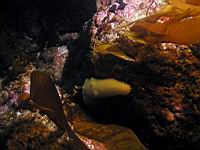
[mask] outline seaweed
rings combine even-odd
[[[170,0],[170,5],[167,5],[154,15],[148,16],[139,20],[135,21],[130,27],[130,32],[132,32],[132,34],[132,38],[140,38],[149,43],[153,44],[167,42],[179,44],[183,44],[188,45],[198,43],[200,40],[200,29],[198,28],[193,27],[196,26],[200,26],[200,11],[199,2],[187,1],[178,1],[172,0],[171,2]],[[125,32],[125,36],[129,33],[128,35],[131,35],[129,32]]]
[[[70,143],[71,149],[78,149],[82,150],[86,149],[119,150],[147,150],[147,148],[142,144],[134,133],[128,128],[116,125],[103,125],[95,123],[92,121],[84,121],[79,117],[75,117],[69,124],[69,120],[65,116],[61,101],[59,95],[53,82],[51,78],[47,73],[40,71],[33,71],[31,75],[31,81],[30,98],[39,109],[43,112],[57,125],[59,129],[67,131],[68,134],[71,139]]]

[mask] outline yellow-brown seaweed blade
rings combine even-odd
[[[52,80],[49,75],[48,76],[45,72],[39,71],[33,71],[31,75],[31,81],[30,96],[34,103],[40,107],[39,109],[48,115],[50,119],[52,119],[58,127],[62,129],[66,129],[67,125],[66,119],[64,113],[60,99],[58,93],[54,84]],[[47,109],[42,109],[45,108]]]
[[[75,107],[77,108],[72,108],[69,112],[69,119],[73,127],[73,129],[79,136],[83,141],[84,143],[90,147],[94,147],[90,149],[93,150],[148,150],[140,141],[138,137],[129,129],[128,128],[117,125],[111,124],[99,124],[92,121],[86,118],[87,116],[83,115],[82,113],[83,113],[79,107]]]
[[[161,40],[165,42],[172,42],[180,44],[192,44],[196,43],[200,41],[200,28],[198,28],[200,25],[200,18],[196,17],[190,19],[186,19],[177,23],[172,24],[168,29],[165,36],[163,36]],[[196,29],[195,27],[196,25]]]
[[[168,10],[170,11],[166,13],[161,15],[160,18],[166,18],[167,20],[163,22],[159,22],[161,21],[156,17],[159,15],[155,16],[156,15],[147,17],[152,19],[150,20],[155,20],[154,17],[158,20],[154,22],[149,21],[149,19],[144,19],[146,18],[137,21],[130,29],[133,32],[138,33],[135,35],[143,35],[139,37],[141,38],[148,43],[153,43],[170,42],[180,44],[186,44],[186,45],[198,43],[200,40],[200,28],[197,27],[200,26],[200,11],[199,9],[191,10],[188,9],[183,11],[177,11],[178,9],[174,7],[173,8]]]
[[[198,0],[185,0],[186,3],[193,5],[200,5],[200,1]]]
[[[200,5],[200,1],[198,0],[171,0],[169,1],[171,5],[183,10],[190,9],[190,10],[194,9],[198,9]]]

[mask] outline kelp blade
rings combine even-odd
[[[74,150],[88,150],[88,149],[85,144],[81,142],[81,140],[77,137],[76,133],[72,130],[68,123],[64,113],[60,98],[55,86],[55,85],[50,76],[46,73],[42,71],[33,71],[31,75],[31,83],[30,96],[33,101],[38,108],[43,112],[47,114],[48,116],[58,127],[60,129],[66,130],[69,136],[72,140],[70,144],[71,149]]]
[[[73,125],[75,132],[82,136],[86,137],[89,139],[91,139],[103,144],[107,150],[147,150],[147,148],[141,143],[137,137],[131,130],[124,127],[119,126],[115,125],[102,125],[93,123],[83,122],[81,123],[77,123]]]
[[[98,54],[107,55],[105,54],[110,54],[122,59],[129,61],[134,61],[131,57],[127,56],[123,51],[124,50],[119,49],[119,48],[116,43],[106,43],[98,45],[97,45],[93,48],[96,53]]]
[[[83,141],[87,146],[89,142],[90,147],[94,147],[90,149],[97,150],[147,150],[147,148],[143,145],[135,134],[129,129],[128,128],[112,124],[108,125],[109,124],[99,124],[94,122],[90,119],[82,112],[80,108],[76,106],[76,107],[71,109],[68,114],[70,123],[73,127],[73,129]]]
[[[30,97],[33,102],[38,106],[40,110],[47,114],[51,120],[53,120],[58,127],[62,129],[66,129],[67,125],[66,119],[64,113],[60,99],[60,98],[57,91],[55,86],[54,83],[51,78],[47,73],[40,71],[33,71],[31,75],[31,80]]]
[[[172,9],[168,9],[168,11],[160,11],[161,13],[160,15],[158,14],[152,16],[148,16],[148,17],[137,21],[134,25],[130,27],[131,32],[135,32],[139,35],[143,35],[144,36],[139,36],[148,43],[155,43],[168,42],[180,44],[186,44],[186,45],[198,43],[200,40],[200,28],[198,28],[200,25],[200,9],[196,9],[192,10],[191,9],[181,10],[177,9],[179,8],[172,7]],[[160,19],[165,19],[165,21],[161,22]],[[196,26],[197,28],[194,27]]]
[[[200,1],[198,0],[169,0],[170,4],[174,5],[178,7],[182,6],[182,8],[190,7],[191,9],[191,7],[194,8],[199,6],[200,5]],[[186,7],[183,7],[184,6]]]

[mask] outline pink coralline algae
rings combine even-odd
[[[165,0],[109,0],[111,1],[105,0],[100,0],[100,5],[103,5],[102,7],[100,6],[98,11],[95,15],[93,19],[94,21],[94,25],[91,29],[91,31],[92,35],[97,36],[101,41],[105,41],[110,42],[119,36],[116,30],[120,25],[123,25],[129,23],[147,16],[153,14],[159,10],[159,8],[165,4]],[[106,4],[108,5],[106,7],[105,4]]]
[[[19,103],[18,101],[19,97],[20,94],[25,93],[29,94],[30,92],[30,81],[28,78],[25,84],[24,82],[18,89],[10,89],[9,96],[9,102],[8,100],[9,104],[9,105],[13,106],[18,107]]]
[[[16,107],[18,107],[19,103],[18,101],[20,94],[26,93],[29,94],[30,92],[30,74],[34,68],[33,66],[29,66],[25,68],[26,72],[25,73],[18,76],[18,79],[20,80],[16,80],[12,82],[11,82],[9,86],[5,87],[4,91],[7,91],[8,95],[7,102],[6,100],[6,105]]]
[[[67,46],[60,46],[62,47],[58,47],[56,50],[54,61],[54,64],[57,66],[61,66],[62,68],[64,64],[66,59],[68,56],[68,51]]]
[[[7,105],[3,105],[1,106],[0,107],[0,115],[1,115],[8,111],[8,106]]]
[[[60,80],[61,78],[62,73],[65,63],[65,62],[69,55],[69,52],[67,46],[60,46],[62,47],[58,47],[55,52],[54,61],[52,68],[53,66],[53,73],[56,80]]]
[[[108,3],[112,0],[100,0],[100,3],[105,5],[110,4]]]
[[[11,105],[19,106],[18,105],[18,93],[15,91],[11,91],[9,94],[10,99],[9,102]]]
[[[30,91],[30,81],[26,81],[28,82],[22,85],[22,89],[23,93],[28,93],[29,95]]]

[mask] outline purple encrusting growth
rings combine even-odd
[[[7,124],[10,122],[6,122],[9,118],[8,119],[7,115],[10,110],[9,106],[5,104],[3,105],[1,105],[0,108],[0,128],[3,124],[4,126],[5,121]],[[1,127],[0,130],[1,132]]]
[[[98,11],[94,17],[93,19],[94,21],[94,26],[91,27],[91,34],[99,37],[97,38],[101,41],[107,42],[111,42],[119,36],[117,30],[116,32],[116,28],[122,25],[132,22],[136,20],[147,16],[153,14],[158,11],[159,8],[165,4],[165,0],[109,0],[111,1],[105,0],[100,0],[100,5]]]
[[[59,81],[61,78],[62,73],[65,63],[65,62],[69,55],[69,52],[67,46],[63,45],[65,46],[63,46],[56,48],[54,57],[54,61],[52,66],[53,68],[53,72],[55,79]]]
[[[20,79],[22,80],[21,82],[23,83],[18,83],[16,80],[16,83],[14,82],[9,86],[7,90],[9,91],[9,96],[8,105],[16,107],[18,107],[19,103],[18,102],[19,95],[23,93],[30,93],[30,80],[29,76],[24,76]],[[58,47],[55,49],[54,58],[53,64],[50,64],[49,68],[51,68],[54,73],[55,76],[59,79],[61,75],[66,59],[67,58],[69,54],[68,51],[67,46],[60,46],[62,47]],[[19,84],[21,85],[18,85]]]
[[[101,4],[109,4],[110,0],[100,0]]]
[[[22,89],[23,93],[28,93],[29,95],[30,91],[30,80],[28,80],[27,83],[23,84]]]
[[[2,99],[2,101],[0,107],[5,107],[5,106],[9,108],[14,107],[18,107],[19,105],[19,98],[20,94],[26,93],[29,94],[30,92],[30,78],[29,76],[33,69],[35,68],[31,65],[25,68],[25,73],[18,76],[17,79],[17,80],[10,82],[10,84],[8,86],[4,87],[3,92],[5,93],[4,96],[1,96],[0,99]],[[2,95],[2,90],[1,93],[0,91],[1,95]],[[0,111],[1,113],[1,109]]]
[[[7,105],[3,105],[1,106],[0,107],[0,115],[1,115],[8,111],[9,109]]]
[[[9,95],[9,99],[8,103],[11,107],[12,106],[18,107],[19,103],[18,102],[19,95],[22,93],[28,93],[29,95],[30,91],[30,82],[28,79],[27,83],[24,83],[18,90],[14,89],[10,89]]]
[[[60,46],[62,47],[58,47],[56,50],[54,61],[54,64],[59,67],[63,67],[63,66],[65,62],[67,56],[68,58],[68,51],[67,46]]]
[[[16,88],[12,89],[11,87],[9,94],[9,102],[8,100],[9,104],[9,105],[18,107],[19,103],[18,102],[19,95],[22,93],[28,93],[29,95],[30,91],[30,81],[28,77],[21,86],[21,87],[18,88],[20,89],[14,89]]]
[[[18,106],[18,93],[15,91],[10,91],[9,96],[10,97],[9,104],[11,105]]]

